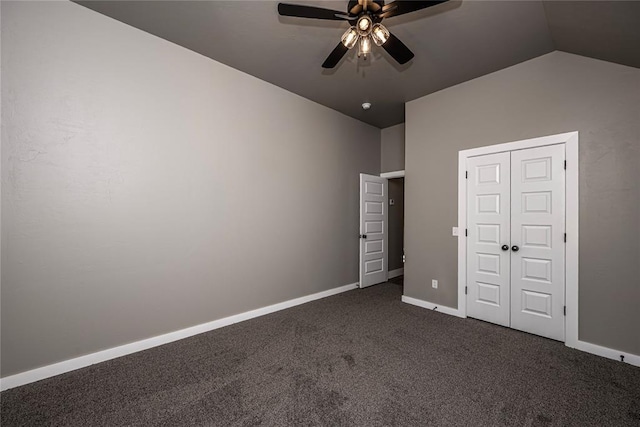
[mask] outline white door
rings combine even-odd
[[[511,246],[511,327],[517,329],[554,339],[564,341],[565,333],[564,323],[565,287],[565,173],[564,169],[565,151],[564,145],[555,145],[511,152],[511,167],[512,171],[511,188]]]
[[[467,162],[468,177],[467,182],[467,261],[467,315],[476,318],[509,327],[510,315],[510,261],[509,257],[510,233],[510,156],[508,152],[469,158]]]
[[[565,302],[565,175],[564,170],[565,148],[563,144],[474,157],[467,159],[467,233],[467,315],[476,318],[542,336],[563,341],[565,336],[564,306]]]
[[[386,178],[364,174],[360,174],[360,275],[359,284],[361,288],[387,281],[388,277],[388,254],[387,250],[388,242],[387,236],[388,222],[388,182]]]

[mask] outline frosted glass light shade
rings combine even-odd
[[[359,35],[362,36],[366,36],[370,34],[372,27],[373,24],[371,18],[367,15],[362,15],[358,20],[356,24],[357,30]]]
[[[350,49],[354,47],[358,40],[358,33],[355,27],[353,26],[352,26],[344,33],[341,40],[344,46]]]
[[[368,36],[364,37],[360,37],[359,52],[358,56],[363,55],[365,60],[367,56],[371,51],[371,38]]]
[[[389,39],[390,35],[389,31],[381,24],[377,23],[378,24],[373,25],[371,36],[374,42],[377,46],[381,46]]]

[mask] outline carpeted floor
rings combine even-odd
[[[1,423],[3,427],[18,425],[94,426],[143,425],[179,426],[210,425],[220,426],[281,425],[373,426],[384,425],[417,426],[640,426],[640,368],[570,349],[557,342],[470,319],[461,319],[404,304],[400,300],[402,287],[395,282],[352,291],[11,390],[1,393]]]

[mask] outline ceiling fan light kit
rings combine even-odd
[[[366,60],[371,51],[372,42],[377,46],[381,46],[392,58],[400,64],[405,64],[414,57],[413,52],[384,26],[380,23],[383,19],[412,12],[434,6],[447,1],[443,0],[420,1],[416,0],[405,1],[397,0],[387,4],[382,0],[349,0],[347,6],[347,13],[317,7],[282,3],[278,3],[278,11],[281,16],[285,16],[329,20],[346,20],[351,26],[342,36],[340,42],[330,54],[322,65],[323,68],[334,68],[347,52],[358,44],[358,56]]]
[[[390,33],[382,24],[378,23],[373,24],[371,18],[367,15],[363,15],[358,18],[356,25],[349,28],[344,34],[342,38],[343,45],[348,49],[352,49],[359,40],[358,58],[362,56],[364,60],[366,60],[371,51],[371,40],[378,46],[382,46],[389,38]]]

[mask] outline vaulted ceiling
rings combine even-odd
[[[282,17],[278,15],[276,1],[80,1],[82,5],[199,53],[377,127],[384,128],[404,121],[404,103],[417,98],[556,50],[560,50],[640,68],[640,2],[632,1],[451,1],[417,12],[387,19],[383,23],[415,53],[415,58],[404,65],[398,65],[383,49],[374,47],[373,54],[366,61],[356,56],[356,49],[350,50],[335,69],[325,70],[320,66],[348,27],[347,22]],[[287,0],[288,3],[303,4],[346,11],[347,1],[305,1]],[[361,109],[362,102],[371,102],[372,108],[366,112]]]

